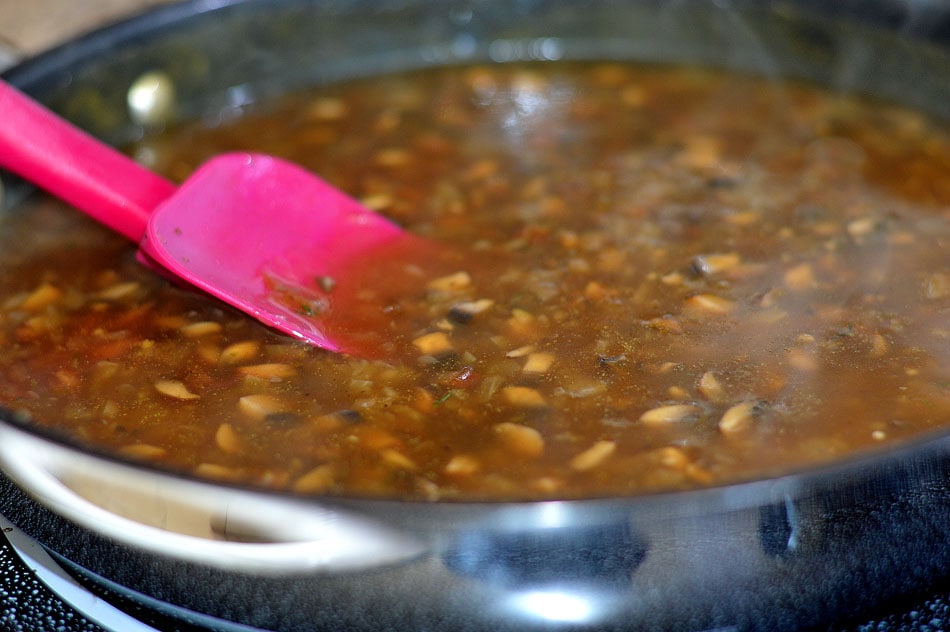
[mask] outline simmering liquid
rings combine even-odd
[[[798,85],[701,70],[616,64],[547,64],[443,68],[365,79],[299,94],[214,127],[193,123],[140,142],[130,150],[150,166],[180,180],[212,154],[234,150],[263,151],[298,162],[413,232],[444,245],[442,260],[313,281],[334,316],[371,329],[363,339],[379,352],[372,360],[333,354],[298,343],[195,291],[175,286],[135,262],[133,247],[55,201],[39,200],[5,218],[0,236],[0,403],[79,443],[204,477],[311,494],[349,494],[437,499],[568,498],[703,487],[789,472],[878,449],[950,425],[950,139],[945,128],[912,111]],[[342,307],[333,302],[341,283],[358,285],[359,304]]]

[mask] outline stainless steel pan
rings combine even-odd
[[[721,627],[796,629],[844,619],[892,596],[917,589],[950,570],[950,491],[947,487],[948,437],[933,436],[883,454],[785,477],[708,490],[642,497],[512,504],[418,503],[332,498],[301,498],[188,479],[84,450],[29,427],[7,411],[0,426],[0,465],[4,469],[0,511],[80,573],[127,595],[222,629],[250,626],[268,629],[703,629]],[[145,132],[128,117],[124,96],[142,72],[160,69],[175,79],[184,116],[219,116],[300,86],[408,68],[482,60],[610,58],[709,64],[780,77],[803,77],[840,89],[893,98],[950,118],[950,55],[943,40],[950,10],[938,2],[821,3],[552,1],[482,2],[243,1],[199,0],[164,8],[84,37],[12,69],[5,77],[75,121],[116,144]],[[31,190],[8,178],[4,205],[14,211]]]

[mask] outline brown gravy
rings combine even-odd
[[[945,128],[910,110],[828,93],[813,87],[699,70],[615,64],[549,64],[437,69],[357,81],[300,94],[217,127],[188,124],[130,148],[139,159],[179,180],[215,152],[249,149],[280,155],[304,165],[410,230],[450,246],[451,257],[414,292],[371,291],[387,287],[387,278],[320,280],[332,301],[332,283],[364,283],[365,310],[380,321],[381,360],[336,355],[303,346],[200,294],[173,286],[134,262],[134,248],[53,201],[42,201],[5,219],[0,236],[0,402],[81,443],[201,476],[311,494],[356,494],[438,499],[552,498],[630,494],[706,486],[789,472],[887,446],[950,424],[950,139]]]

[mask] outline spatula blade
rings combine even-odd
[[[353,265],[381,265],[372,255],[411,237],[392,222],[298,166],[270,156],[240,153],[219,155],[198,169],[176,192],[153,212],[141,248],[144,254],[177,276],[285,333],[332,351],[347,351],[347,344],[327,328],[319,303],[328,299],[321,291],[320,279],[333,279]],[[291,285],[301,300],[296,306],[279,299],[281,286]]]

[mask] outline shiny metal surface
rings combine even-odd
[[[684,494],[518,504],[428,504],[338,499],[300,500],[277,496],[267,498],[318,512],[349,512],[420,544],[419,552],[360,570],[325,567],[264,574],[122,543],[49,512],[3,478],[0,512],[80,566],[143,595],[241,624],[285,630],[338,625],[353,629],[677,629],[740,628],[795,629],[843,619],[897,592],[913,590],[950,571],[950,496],[946,437],[937,437],[889,454],[777,479]],[[814,79],[835,88],[894,98],[950,118],[950,58],[941,39],[946,15],[939,3],[823,3],[550,1],[484,2],[298,2],[279,0],[267,2],[193,2],[170,7],[87,38],[8,72],[8,79],[115,143],[144,132],[126,113],[127,88],[145,71],[159,70],[171,76],[179,90],[179,112],[186,116],[227,117],[249,104],[294,87],[371,73],[455,62],[611,58],[704,63],[766,74]],[[173,488],[179,479],[141,467],[140,475]],[[105,108],[91,111],[77,105],[91,91]],[[8,205],[27,193],[12,182]],[[237,498],[255,491],[228,489]]]

